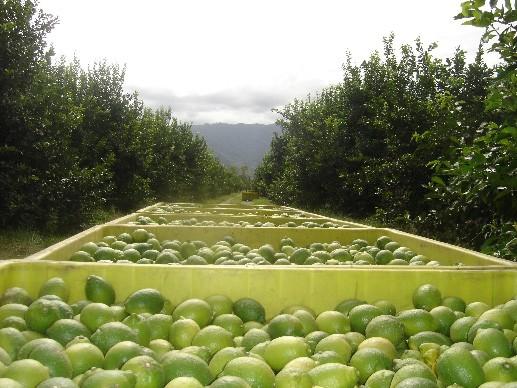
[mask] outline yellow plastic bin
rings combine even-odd
[[[274,216],[305,217],[315,217],[315,215],[311,213],[307,213],[299,210],[287,210],[279,208],[266,209],[244,208],[215,207],[205,208],[200,208],[196,207],[190,208],[166,208],[169,210],[163,210],[161,207],[149,209],[145,212],[149,212],[157,214],[173,214],[177,213],[188,214],[203,214],[224,215],[228,216],[235,215],[251,215]],[[316,217],[321,218],[321,216],[316,215]],[[142,213],[142,211],[138,211],[138,213]]]
[[[328,222],[344,227],[367,227],[363,225],[345,221],[328,218],[301,218],[273,216],[269,216],[253,215],[249,216],[245,215],[230,215],[196,214],[196,215],[180,213],[172,214],[159,214],[146,212],[144,213],[134,213],[117,219],[107,224],[135,224],[139,217],[145,217],[151,219],[154,224],[158,224],[160,219],[165,219],[167,224],[176,221],[185,221],[194,219],[198,222],[210,221],[218,224],[225,221],[236,224],[240,222],[246,222],[252,224],[259,223],[272,223],[276,226],[283,225],[289,223],[299,226],[305,223],[309,223],[321,225]]]
[[[344,244],[348,244],[355,239],[363,239],[373,244],[380,237],[384,235],[419,254],[440,262],[442,266],[485,266],[496,265],[517,267],[514,263],[459,247],[391,229],[380,228],[312,229],[286,228],[267,228],[203,227],[181,226],[161,226],[147,225],[144,229],[155,234],[157,240],[176,239],[180,241],[199,240],[211,245],[221,240],[226,236],[232,236],[236,241],[255,248],[268,243],[279,249],[280,240],[285,237],[291,237],[297,246],[305,246],[314,242],[327,242],[338,241]],[[27,258],[33,260],[66,260],[85,243],[91,241],[96,242],[109,235],[116,236],[125,232],[130,232],[143,227],[137,225],[133,226],[116,224],[95,227],[54,245]],[[368,266],[370,271],[386,266]],[[401,268],[399,265],[391,268]]]
[[[243,191],[241,195],[242,201],[251,201],[259,198],[259,194],[257,192],[251,191]]]
[[[33,297],[37,296],[39,288],[47,279],[57,276],[62,277],[71,288],[70,303],[84,298],[84,285],[87,276],[91,274],[102,276],[114,286],[117,294],[117,301],[122,301],[135,290],[151,287],[156,288],[175,305],[183,300],[195,297],[202,298],[216,294],[223,294],[234,300],[243,297],[253,297],[265,306],[268,318],[279,313],[284,307],[295,304],[308,306],[319,312],[334,308],[342,299],[357,298],[372,302],[380,299],[391,300],[399,310],[410,308],[412,291],[421,284],[430,283],[438,287],[444,296],[452,295],[462,297],[466,302],[481,301],[493,306],[513,298],[517,293],[517,272],[515,268],[487,267],[483,269],[438,269],[422,268],[416,269],[402,268],[395,270],[386,268],[376,271],[366,268],[329,269],[324,267],[283,269],[276,267],[246,267],[230,268],[154,265],[149,266],[83,263],[67,263],[24,261],[0,263],[0,293],[7,288],[17,286],[25,288]]]
[[[137,212],[147,212],[151,211],[166,212],[170,212],[175,211],[179,209],[186,209],[191,210],[194,208],[202,209],[200,208],[227,208],[250,209],[260,210],[261,209],[280,209],[291,210],[294,208],[289,208],[284,206],[272,205],[258,205],[239,203],[240,204],[230,203],[218,203],[220,204],[212,203],[171,203],[161,202],[141,209]],[[294,209],[295,210],[299,211],[298,209]]]

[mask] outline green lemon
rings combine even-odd
[[[119,369],[129,360],[134,357],[140,356],[145,354],[144,347],[134,342],[130,341],[122,341],[112,346],[106,353],[104,359],[104,369],[112,370],[115,369]]]
[[[390,388],[391,382],[395,373],[390,370],[380,370],[373,373],[368,379],[365,384],[365,388]]]
[[[479,329],[477,332],[473,342],[473,345],[476,350],[481,350],[488,354],[489,358],[502,357],[509,357],[513,355],[513,351],[512,346],[502,331],[492,328],[488,328],[484,329]]]
[[[393,345],[397,346],[403,341],[405,336],[404,331],[404,325],[396,318],[392,316],[388,315],[380,315],[375,317],[369,321],[366,327],[365,332],[367,338],[372,337],[382,337],[387,339],[391,341]]]
[[[404,380],[409,378],[416,377],[424,378],[436,383],[436,378],[432,370],[428,366],[421,364],[410,364],[412,365],[407,365],[399,369],[395,374],[391,382],[391,386],[395,387]]]
[[[169,329],[169,341],[175,349],[182,349],[191,345],[192,341],[195,336],[200,330],[198,323],[192,319],[179,319],[172,324]]]
[[[367,304],[363,304],[352,308],[349,313],[350,324],[352,331],[358,332],[364,334],[367,326],[370,321],[376,317],[382,315],[382,311],[377,307],[372,305]]]
[[[28,356],[28,358],[36,360],[48,368],[50,377],[66,377],[71,378],[73,373],[72,363],[63,349],[58,349],[52,345],[47,343],[43,343],[33,348]]]
[[[281,314],[276,316],[269,322],[268,327],[268,332],[272,339],[277,338],[283,336],[298,336],[300,337],[304,335],[303,326],[300,320],[293,315],[289,314]]]
[[[233,303],[231,299],[226,296],[222,295],[213,295],[206,298],[205,299],[206,302],[209,303],[212,309],[214,317],[218,317],[219,315],[228,314],[233,314]]]
[[[223,370],[226,364],[231,360],[235,358],[240,357],[246,356],[245,351],[241,348],[227,347],[220,350],[215,354],[214,354],[209,363],[209,369],[213,376],[218,376]]]
[[[249,298],[242,298],[234,302],[233,306],[233,310],[236,315],[245,323],[249,321],[253,321],[263,323],[265,322],[265,310],[263,306],[257,301],[253,299]]]
[[[357,386],[358,382],[358,377],[357,370],[352,367],[336,363],[328,363],[317,366],[309,371],[308,373],[312,380],[314,385],[324,388],[353,388]]]
[[[72,319],[60,319],[52,324],[47,331],[47,336],[55,340],[64,346],[77,337],[81,336],[89,338],[91,334],[90,330],[86,326],[80,322],[76,320]]]
[[[72,366],[72,374],[74,377],[82,374],[92,368],[102,368],[104,363],[104,356],[101,350],[94,345],[89,343],[76,343],[66,348],[65,351]]]
[[[47,280],[41,287],[39,291],[39,297],[47,295],[55,295],[65,302],[68,301],[70,290],[62,278],[56,277]]]
[[[90,339],[92,343],[98,347],[104,354],[114,345],[120,342],[124,341],[128,341],[137,342],[138,338],[136,332],[126,325],[120,322],[109,322],[99,327],[92,335]]]
[[[466,388],[477,387],[485,381],[484,372],[479,364],[469,351],[461,348],[453,347],[455,348],[450,348],[442,353],[437,360],[436,369],[438,378],[446,385],[458,384]]]
[[[150,340],[159,339],[168,339],[169,329],[173,321],[172,317],[169,315],[158,313],[160,314],[155,314],[151,316],[146,319],[150,332]]]
[[[428,311],[421,309],[411,309],[409,310],[401,311],[397,316],[397,318],[404,326],[405,335],[408,337],[416,334],[423,331],[434,331],[438,329],[438,324],[435,319]]]
[[[320,340],[315,347],[314,351],[315,353],[319,352],[332,351],[336,352],[342,359],[346,364],[350,360],[352,353],[352,347],[349,343],[346,338],[343,334],[331,334]]]
[[[84,324],[92,333],[104,324],[118,320],[114,315],[114,311],[107,305],[103,303],[90,303],[83,308],[80,314],[80,322]]]
[[[310,355],[310,348],[303,338],[291,336],[284,336],[273,339],[265,348],[264,355],[265,360],[274,371],[279,371],[289,362],[299,357],[306,357]]]
[[[467,316],[457,319],[450,327],[449,332],[451,340],[455,342],[466,342],[468,339],[468,333],[470,329],[474,324],[477,320],[476,318]]]
[[[172,316],[173,320],[176,321],[179,319],[191,319],[195,321],[201,328],[206,326],[212,321],[213,317],[213,312],[211,306],[206,301],[199,299],[188,299],[177,306],[174,310]]]
[[[343,314],[337,311],[325,311],[320,313],[316,319],[316,323],[320,331],[326,332],[330,334],[342,334],[346,333],[350,331],[350,320]]]
[[[165,383],[165,375],[161,364],[156,361],[151,357],[144,355],[132,358],[122,366],[121,370],[133,372],[136,378],[136,384],[133,388],[162,388]]]
[[[88,275],[85,286],[85,294],[87,299],[92,302],[101,303],[108,305],[112,305],[115,301],[115,292],[112,286],[103,278],[99,276],[93,275]]]
[[[243,379],[239,377],[233,376],[223,376],[221,377],[220,377],[216,380],[210,385],[210,388],[251,388],[251,385],[250,385]]]
[[[51,300],[44,298],[40,298],[33,302],[29,307],[25,315],[25,320],[29,329],[40,333],[44,334],[49,327],[55,322],[60,319],[69,319],[73,318],[73,311],[70,306],[60,300]]]
[[[350,361],[350,366],[356,368],[359,373],[359,380],[363,385],[370,376],[378,370],[387,369],[391,369],[392,365],[392,359],[386,355],[383,351],[375,348],[364,348],[362,349],[358,349],[356,353],[352,357]]]
[[[168,383],[164,388],[203,388],[204,386],[196,379],[192,377],[177,377]]]
[[[233,337],[240,336],[244,335],[244,325],[241,319],[237,316],[233,314],[222,314],[218,316],[213,320],[213,325],[219,326],[225,329],[231,333]]]
[[[113,387],[120,388],[134,388],[136,381],[135,377],[132,372],[128,371],[112,370],[94,370],[89,374],[84,376],[81,380],[80,387],[83,388],[109,388]]]
[[[249,351],[258,344],[268,341],[272,338],[270,336],[266,330],[253,328],[244,334],[242,341],[242,347]]]
[[[25,388],[36,388],[38,384],[50,378],[49,372],[48,368],[37,361],[32,359],[24,359],[12,362],[6,369],[1,377],[14,380],[19,383]]]
[[[486,381],[513,382],[517,381],[517,365],[509,359],[502,357],[496,357],[487,361],[483,366],[483,371],[486,377]]]
[[[9,328],[0,328],[0,349],[3,349],[8,355],[11,360],[15,360],[17,356],[20,349],[24,346],[27,341],[23,334],[17,329],[8,327]]]
[[[163,356],[161,361],[165,376],[165,381],[170,381],[178,377],[194,377],[201,383],[204,385],[208,385],[213,379],[213,377],[206,362],[199,357],[194,355],[177,351],[172,351],[167,353]]]
[[[145,313],[154,314],[159,313],[162,309],[164,305],[164,298],[158,290],[150,288],[145,288],[147,289],[142,289],[135,292],[128,297],[125,302],[125,309],[128,314],[136,314]]]
[[[266,362],[253,357],[239,357],[229,361],[226,365],[222,373],[223,376],[232,376],[239,377],[246,381],[252,388],[273,388],[275,381],[275,375],[273,371]]]
[[[213,355],[223,348],[233,346],[233,337],[231,333],[223,328],[219,326],[214,325],[210,325],[203,328],[196,333],[192,340],[192,345],[197,346],[204,346],[209,349],[211,355]]]
[[[419,309],[423,309],[429,311],[436,307],[441,305],[442,301],[442,297],[440,291],[434,286],[430,284],[424,284],[419,287],[414,291],[413,296],[413,304],[415,308]]]

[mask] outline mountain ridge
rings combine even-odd
[[[192,124],[192,131],[204,137],[209,147],[224,165],[239,167],[246,166],[252,173],[260,163],[265,154],[269,149],[274,132],[280,133],[282,128],[274,124],[248,124],[240,123],[234,124],[224,123]]]

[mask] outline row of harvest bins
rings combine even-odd
[[[490,306],[501,305],[517,296],[517,267],[514,263],[448,244],[387,228],[374,228],[366,225],[343,221],[288,207],[225,204],[207,205],[192,203],[158,203],[108,223],[91,228],[24,259],[0,262],[0,295],[9,287],[23,287],[33,299],[39,296],[41,286],[49,279],[59,276],[70,288],[69,304],[85,299],[85,280],[91,275],[99,275],[112,285],[116,293],[116,302],[123,303],[135,291],[150,288],[156,289],[176,307],[187,299],[223,295],[235,302],[241,298],[253,298],[264,306],[266,321],[281,313],[289,306],[305,306],[317,313],[335,309],[340,302],[349,299],[371,303],[381,300],[391,302],[398,311],[413,309],[412,297],[415,289],[424,284],[437,286],[443,296],[457,296],[467,302],[482,302]],[[403,253],[426,257],[440,265],[371,265],[363,260],[345,260],[340,255],[356,255],[377,243],[381,246],[391,243],[406,249]],[[157,254],[173,257],[177,254],[184,259],[195,251],[198,257],[204,247],[224,261],[204,266],[197,262],[154,262],[151,257]],[[323,259],[321,263],[290,265],[294,252],[309,252]],[[124,250],[128,245],[148,260],[139,264],[125,259]],[[72,259],[83,249],[79,257],[94,257],[100,252],[111,255],[110,261],[99,255],[97,262],[78,262]],[[244,258],[230,266],[225,261],[229,248],[232,255]],[[373,246],[367,251],[374,257],[381,249]],[[274,258],[262,263],[258,254]],[[275,265],[282,260],[287,261],[287,265]],[[409,342],[408,335],[404,334],[404,341]],[[274,384],[264,385],[271,388]]]

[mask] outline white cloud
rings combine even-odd
[[[439,41],[439,55],[450,55],[458,44],[472,53],[476,49],[481,30],[463,26],[451,19],[459,10],[459,0],[445,0],[433,2],[371,0],[367,2],[335,0],[198,0],[184,1],[149,0],[145,2],[133,0],[40,0],[40,7],[60,17],[61,22],[50,36],[57,52],[70,57],[76,54],[84,65],[105,58],[110,62],[127,65],[127,87],[137,90],[149,105],[171,105],[180,118],[196,122],[273,122],[274,117],[269,108],[287,103],[295,97],[303,97],[309,92],[339,81],[342,76],[341,66],[349,49],[357,63],[363,60],[375,49],[382,49],[382,37],[393,31],[397,34],[397,43],[412,42],[419,34],[425,42]]]

